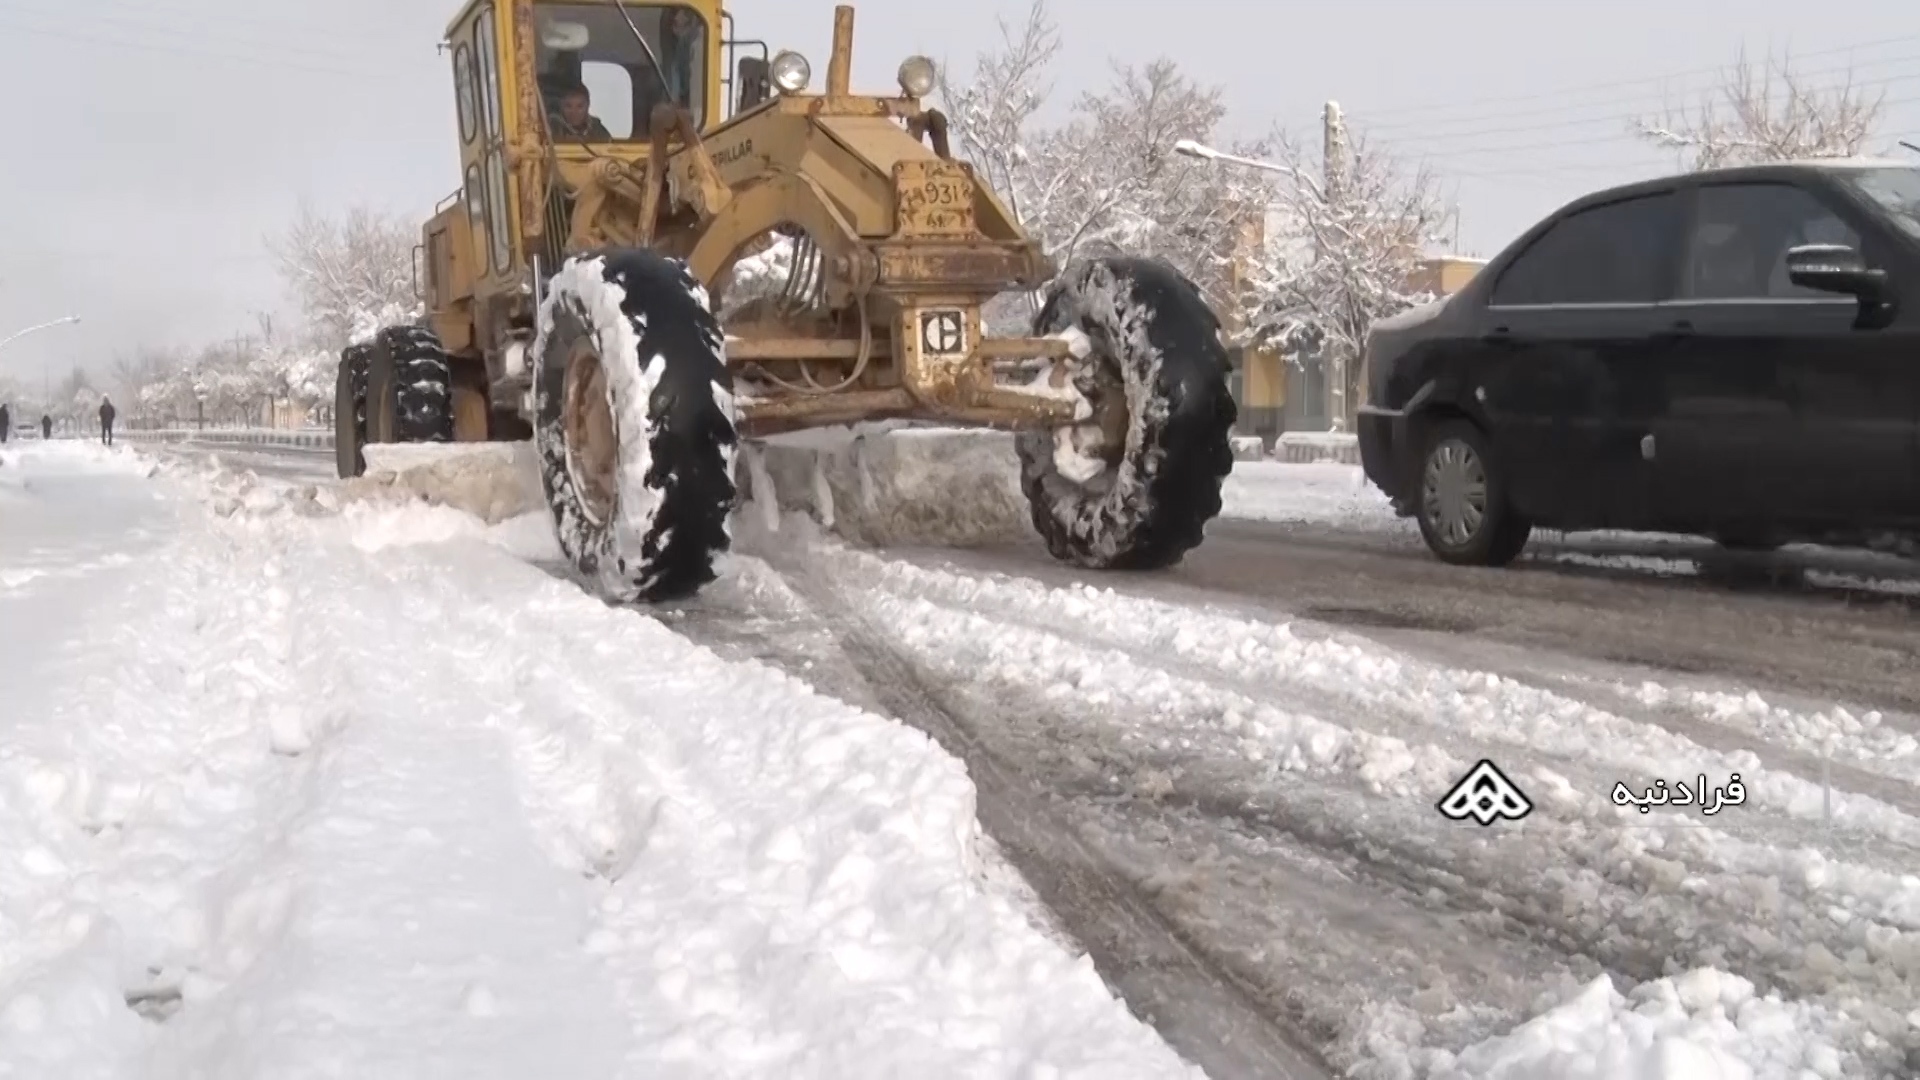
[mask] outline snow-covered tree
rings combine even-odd
[[[1062,45],[1045,0],[1034,0],[1023,23],[1017,27],[999,19],[1000,46],[978,54],[969,80],[956,83],[947,65],[940,65],[938,91],[950,119],[952,148],[956,156],[973,164],[979,176],[992,187],[1024,222],[1029,219],[1026,204],[1057,170],[1056,163],[1036,159],[1028,145],[1040,133],[1036,118],[1050,93],[1048,75]]]
[[[1217,301],[1225,301],[1224,258],[1234,232],[1229,223],[1250,210],[1246,178],[1173,153],[1180,139],[1212,139],[1225,113],[1219,90],[1196,83],[1165,58],[1138,67],[1118,66],[1108,88],[1081,96],[1062,125],[1047,126],[1039,118],[1050,92],[1048,76],[1062,41],[1044,0],[1035,0],[1021,24],[1002,23],[1000,44],[977,57],[971,74],[962,81],[943,71],[940,94],[950,118],[954,152],[1000,195],[1026,230],[1057,263],[1110,254],[1158,255],[1178,266]],[[1036,296],[991,306],[988,321],[1024,322],[1034,312]]]
[[[1330,413],[1336,427],[1344,429],[1358,400],[1358,355],[1371,323],[1435,298],[1415,286],[1420,266],[1447,231],[1455,213],[1427,171],[1402,168],[1390,154],[1358,137],[1336,139],[1330,162],[1325,153],[1310,153],[1283,133],[1274,138],[1276,164],[1284,167],[1265,221],[1266,243],[1250,271],[1242,335],[1245,343],[1296,357],[1318,354],[1324,364],[1332,397]]]
[[[286,232],[268,241],[292,296],[298,301],[312,346],[334,352],[369,337],[382,326],[408,321],[419,314],[420,304],[413,292],[413,250],[418,241],[417,228],[408,220],[357,205],[338,217],[327,217],[306,206]]]
[[[1143,66],[1118,68],[1110,88],[1082,96],[1066,126],[1040,135],[1035,143],[1052,169],[1031,208],[1033,220],[1051,255],[1063,264],[1078,258],[1129,254],[1164,258],[1197,283],[1218,309],[1231,303],[1225,270],[1241,223],[1265,201],[1262,178],[1176,153],[1174,147],[1183,140],[1213,141],[1226,112],[1219,89],[1194,82],[1168,60],[1158,59]],[[1242,146],[1236,152],[1259,155],[1265,146]]]
[[[44,410],[43,394],[37,382],[31,386],[6,375],[0,375],[0,405],[4,405],[9,409],[12,422],[16,425],[36,423]]]
[[[328,217],[306,206],[286,232],[268,241],[283,277],[301,312],[303,325],[295,332],[278,331],[263,321],[262,342],[246,366],[257,385],[255,396],[270,401],[289,401],[306,410],[331,399],[339,354],[346,346],[369,339],[382,327],[414,321],[422,314],[422,305],[414,294],[413,253],[419,234],[411,220],[355,205],[337,217]]]
[[[1837,85],[1815,86],[1794,71],[1788,58],[1769,59],[1757,69],[1743,50],[1716,88],[1704,95],[1693,110],[1668,108],[1661,117],[1643,117],[1634,122],[1635,131],[1650,142],[1676,151],[1689,168],[1696,170],[1783,160],[1855,156],[1866,150],[1883,116],[1886,96],[1855,86],[1850,76]]]
[[[122,356],[115,359],[109,381],[112,393],[128,426],[142,426],[151,421],[160,419],[152,403],[164,397],[162,389],[173,372],[184,360],[178,353],[154,348],[141,348],[130,356]]]

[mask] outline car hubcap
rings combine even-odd
[[[1460,439],[1448,439],[1435,448],[1428,457],[1424,473],[1423,507],[1426,518],[1445,544],[1456,547],[1466,544],[1477,534],[1485,517],[1487,505],[1487,482],[1484,464],[1472,448]]]
[[[585,514],[597,525],[606,524],[613,512],[616,500],[615,474],[617,467],[618,440],[610,406],[604,369],[592,342],[583,340],[574,348],[566,370],[563,418],[566,442],[566,467]]]

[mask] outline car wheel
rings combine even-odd
[[[1505,566],[1518,557],[1530,534],[1531,525],[1514,511],[1507,498],[1505,478],[1483,432],[1471,423],[1455,419],[1431,427],[1423,443],[1414,512],[1427,547],[1442,561],[1456,565]]]

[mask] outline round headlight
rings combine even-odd
[[[771,81],[781,92],[791,94],[804,90],[810,81],[811,71],[808,61],[797,52],[782,51],[772,59],[769,70]]]
[[[907,58],[900,66],[898,73],[898,82],[905,93],[912,97],[923,97],[932,92],[936,83],[936,69],[934,64],[928,57],[916,55]]]

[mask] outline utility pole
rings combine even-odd
[[[1322,187],[1327,213],[1335,216],[1345,198],[1349,151],[1347,133],[1342,113],[1337,101],[1327,101],[1323,113],[1323,172]],[[1347,388],[1350,359],[1338,345],[1322,345],[1322,371],[1325,382],[1325,403],[1331,431],[1347,430]],[[1324,250],[1316,240],[1316,258],[1324,257]]]

